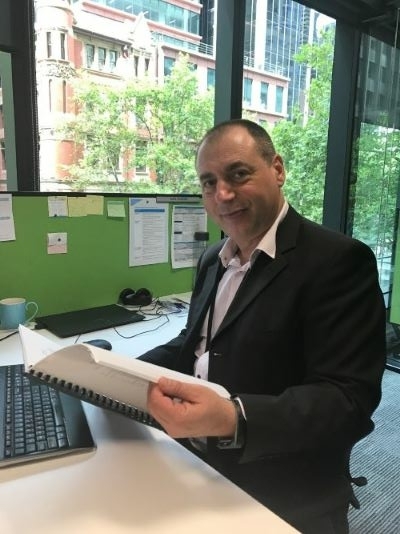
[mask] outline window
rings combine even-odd
[[[117,64],[118,54],[115,50],[110,50],[109,53],[109,66],[110,72],[113,72],[115,69]]]
[[[45,65],[37,63],[39,135],[43,134],[40,161],[54,161],[53,177],[55,187],[63,179],[59,172],[60,165],[70,166],[72,187],[86,187],[79,183],[78,175],[96,179],[102,174],[96,163],[108,155],[94,154],[95,148],[104,147],[113,155],[113,165],[117,165],[118,187],[126,187],[134,180],[136,165],[134,157],[136,143],[147,135],[154,143],[148,141],[146,169],[150,190],[159,187],[160,192],[171,186],[175,189],[198,191],[191,159],[181,158],[183,146],[190,154],[193,150],[198,131],[202,133],[213,124],[215,80],[216,2],[192,3],[189,10],[178,0],[94,0],[85,6],[85,14],[78,8],[74,14],[76,20],[62,32],[65,36],[64,53],[67,59],[69,42],[75,51],[81,50],[82,60],[75,54],[69,57],[71,71],[62,72],[64,83],[53,76],[51,115],[42,105],[47,103]],[[309,118],[307,94],[315,67],[297,63],[294,57],[305,43],[316,42],[316,25],[317,13],[292,0],[276,0],[263,3],[246,0],[246,30],[244,54],[248,61],[243,82],[243,114],[271,127],[287,117],[292,118],[299,106],[303,122]],[[36,27],[36,43],[45,43],[46,32],[55,35],[53,11],[49,8],[49,23]],[[141,12],[145,14],[138,27],[126,32],[127,23]],[[111,7],[103,24],[92,24],[100,15],[99,5]],[[56,125],[53,145],[46,142],[49,122]],[[138,84],[130,94],[124,89],[135,80],[140,82],[146,76],[146,87]],[[106,129],[113,134],[107,139],[92,140]],[[65,126],[54,114],[62,110],[70,111],[65,114]],[[179,131],[175,124],[188,124],[187,131]],[[116,29],[114,43],[111,31],[103,33],[102,28]],[[63,136],[68,140],[69,152],[61,157],[66,148]],[[199,53],[206,56],[206,61],[199,63]],[[156,32],[148,20],[158,22]],[[88,69],[83,78],[80,74],[82,66]],[[196,113],[189,109],[194,102],[198,108]],[[173,36],[171,28],[184,30]],[[52,149],[56,152],[48,157],[43,153]],[[81,165],[86,166],[76,175],[75,168]],[[85,156],[73,161],[73,153]],[[111,181],[108,176],[104,182],[106,189]],[[263,4],[266,9],[263,17],[260,12]],[[183,34],[192,31],[196,38]],[[94,131],[85,132],[89,124]],[[190,113],[190,121],[186,120],[185,113]],[[198,65],[197,71],[192,70],[191,65]],[[169,154],[169,160],[165,161],[165,154]]]
[[[215,69],[211,68],[207,68],[207,87],[215,88]]]
[[[46,35],[47,53],[47,57],[50,58],[52,57],[52,36],[51,32],[47,32]]]
[[[95,49],[94,45],[88,44],[87,43],[85,48],[86,50],[86,66],[87,68],[91,68],[94,62],[94,59]]]
[[[285,197],[301,213],[318,222],[322,222],[330,103],[330,91],[335,31],[334,21],[293,0],[275,0],[262,3],[246,0],[244,51],[243,62],[248,65],[243,80],[242,116],[255,120],[272,134],[272,139],[285,162],[287,178],[284,188]],[[254,80],[254,95],[252,100],[249,76],[252,68],[256,69]],[[304,158],[310,162],[305,172]],[[294,144],[291,139],[300,140]]]
[[[67,111],[67,84],[65,80],[63,80],[62,83],[62,101],[63,113],[66,113]]]
[[[135,157],[135,161],[136,163],[135,168],[136,174],[146,174],[147,172],[146,159],[147,161],[147,143],[144,141],[138,141],[136,144]]]
[[[260,100],[261,106],[267,109],[268,105],[268,90],[269,84],[266,82],[261,82],[260,87]]]
[[[106,64],[106,49],[101,47],[100,47],[98,49],[98,64],[99,70],[103,70]]]
[[[243,93],[243,99],[246,104],[250,105],[252,101],[252,84],[253,80],[250,78],[246,77],[244,78]]]
[[[16,152],[15,148],[14,111],[11,60],[11,54],[0,51],[0,191],[17,190]]]
[[[283,100],[284,88],[280,86],[276,86],[276,92],[275,107],[275,111],[278,113],[282,113],[283,111]]]
[[[201,3],[193,2],[190,9],[181,7],[179,0],[93,0],[80,9],[77,1],[73,3],[74,18],[69,18],[70,6],[50,5],[39,13],[40,23],[35,28],[35,42],[43,47],[47,33],[57,37],[57,48],[54,41],[52,53],[69,60],[67,65],[46,64],[48,57],[37,50],[36,74],[38,95],[39,166],[42,190],[93,190],[180,193],[199,193],[200,189],[193,163],[196,142],[213,123],[214,90],[207,90],[208,71],[202,64],[198,69],[199,53],[205,54],[210,69],[215,61],[213,44],[199,45],[205,35],[213,35],[214,9],[205,6],[205,27],[200,30]],[[69,16],[63,17],[64,31],[57,30],[56,21],[64,7]],[[113,7],[102,21],[99,5]],[[142,12],[144,17],[136,27],[131,17]],[[183,30],[173,36],[171,28]],[[157,22],[157,32],[149,20]],[[30,0],[37,9],[40,4]],[[189,27],[195,37],[188,35]],[[68,54],[68,45],[74,53]]]
[[[172,58],[166,57],[164,59],[164,76],[168,76],[170,75],[175,62],[176,61]]]
[[[354,154],[352,174],[355,178],[351,185],[348,218],[348,231],[355,237],[367,243],[375,253],[377,260],[380,277],[380,282],[383,292],[389,295],[393,283],[393,297],[397,303],[400,287],[400,270],[396,265],[397,279],[392,280],[392,270],[394,262],[394,252],[399,246],[395,244],[398,207],[398,187],[400,172],[400,161],[398,157],[398,148],[400,141],[400,114],[398,105],[389,97],[400,93],[400,54],[398,49],[364,34],[362,41],[360,58],[361,66],[357,98],[359,107],[362,105],[363,113],[356,117],[356,126],[354,130]],[[388,59],[391,70],[379,68],[382,56]],[[396,305],[394,322],[400,323],[400,314]],[[374,91],[369,91],[371,76],[375,76]],[[380,95],[378,87],[383,85],[386,95]]]
[[[65,45],[66,41],[66,37],[65,33],[61,33],[60,36],[60,55],[61,59],[66,59],[66,50]]]

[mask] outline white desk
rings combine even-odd
[[[233,534],[247,532],[255,533],[288,534],[297,532],[274,514],[163,433],[99,408],[83,403],[93,436],[97,444],[96,452],[0,470],[0,534],[131,534],[148,532],[152,534],[199,534],[219,532]],[[112,342],[114,352],[138,355],[151,347],[170,339],[185,325],[186,316],[172,316],[169,323],[157,330],[129,340],[120,339],[112,329],[83,335],[80,340],[104,338]],[[16,335],[0,342],[0,362],[5,364],[23,361],[19,339]],[[164,319],[158,319],[147,324],[139,323],[116,329],[125,335],[131,335],[144,329],[157,327]],[[64,345],[74,342],[76,338],[60,340],[48,332],[40,332]]]

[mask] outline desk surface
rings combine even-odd
[[[233,534],[246,530],[253,533],[289,534],[297,532],[274,514],[163,433],[94,406],[83,403],[97,447],[96,452],[21,466],[0,469],[0,533],[5,534],[104,534],[142,533],[163,534],[218,532]],[[185,323],[186,318],[183,314],[170,317],[170,321],[157,330],[127,339],[121,337],[112,329],[85,335],[78,341],[100,338],[111,340],[114,351],[123,354],[138,355],[155,345],[166,341],[178,333]],[[23,361],[19,337],[15,335],[0,342],[0,363],[5,364]],[[164,317],[147,323],[138,323],[118,328],[120,334],[129,337],[142,331],[153,329],[164,322]],[[40,332],[63,345],[74,343],[77,337],[60,340],[48,332]]]

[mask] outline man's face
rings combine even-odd
[[[197,171],[202,189],[204,205],[209,215],[236,243],[241,251],[253,249],[273,223],[283,204],[283,197],[281,188],[285,180],[285,173],[282,160],[279,155],[275,155],[270,164],[259,154],[256,143],[244,127],[235,125],[203,143],[199,148],[197,160]]]

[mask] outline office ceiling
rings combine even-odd
[[[397,34],[396,27],[398,26],[400,17],[400,0],[298,0],[302,3],[334,18],[342,21],[358,28],[365,32],[373,35],[393,45],[396,43],[398,47],[400,38]]]

